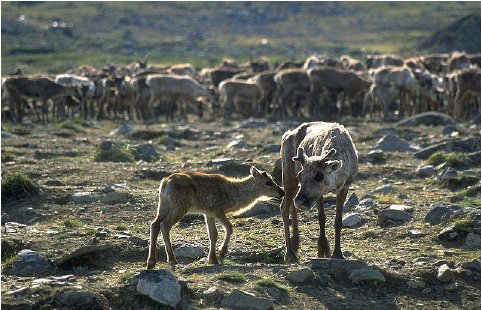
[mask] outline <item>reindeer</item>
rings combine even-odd
[[[172,174],[161,181],[159,192],[159,201],[157,215],[150,228],[150,244],[147,265],[148,270],[154,268],[156,261],[155,257],[157,238],[161,230],[167,256],[167,261],[173,265],[177,263],[172,247],[170,237],[170,230],[186,213],[204,213],[210,242],[208,258],[208,263],[219,264],[215,249],[218,234],[215,224],[217,219],[227,232],[220,248],[219,255],[221,259],[226,255],[230,238],[233,232],[233,227],[225,214],[232,213],[240,214],[249,209],[260,199],[267,197],[282,197],[285,193],[273,180],[271,175],[252,166],[250,170],[250,176],[242,179],[233,179],[217,174],[208,174],[195,172],[179,173]]]
[[[310,207],[316,204],[318,211],[318,219],[320,227],[320,234],[318,240],[318,257],[330,257],[329,244],[325,234],[325,224],[326,218],[324,210],[323,194],[330,192],[336,193],[335,243],[333,258],[343,258],[340,243],[342,224],[342,210],[350,184],[353,182],[358,170],[358,157],[356,149],[348,132],[343,126],[336,123],[316,122],[303,124],[293,130],[288,131],[283,135],[281,147],[282,169],[282,179],[285,195],[281,204],[281,210],[284,227],[285,242],[286,248],[285,261],[289,263],[298,262],[297,253],[299,246],[299,234],[297,208],[302,206]],[[289,212],[292,218],[292,237],[290,233],[289,221]]]

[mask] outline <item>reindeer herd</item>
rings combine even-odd
[[[271,65],[266,58],[239,64],[229,58],[214,67],[198,71],[189,64],[165,65],[147,65],[146,61],[139,61],[126,66],[107,65],[101,69],[86,65],[55,76],[47,75],[24,75],[19,72],[2,78],[2,119],[21,123],[26,114],[42,122],[48,122],[49,118],[61,120],[78,115],[85,119],[137,119],[143,121],[156,121],[161,117],[168,121],[176,119],[187,120],[189,113],[202,118],[262,117],[269,115],[280,117],[312,117],[337,118],[343,115],[377,117],[392,119],[427,111],[443,111],[459,119],[466,119],[478,114],[480,110],[481,84],[481,54],[467,54],[463,52],[455,52],[448,54],[426,55],[404,59],[396,55],[367,55],[363,61],[349,56],[334,58],[324,55],[312,55],[303,62],[287,62]]]

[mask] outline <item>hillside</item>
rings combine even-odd
[[[332,2],[315,3],[311,2],[241,2],[229,3],[207,2],[40,2],[2,2],[2,72],[8,72],[18,64],[28,65],[26,72],[58,72],[83,63],[98,65],[110,62],[127,63],[138,57],[148,54],[153,62],[191,62],[198,66],[213,64],[223,57],[228,56],[245,59],[252,55],[267,55],[272,58],[303,58],[312,52],[326,52],[332,54],[350,53],[358,55],[366,51],[396,52],[403,54],[413,54],[419,41],[431,35],[436,30],[447,26],[463,17],[480,11],[480,3],[464,2],[433,3],[429,2],[416,3],[384,2],[380,3]]]

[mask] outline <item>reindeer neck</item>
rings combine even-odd
[[[242,180],[231,183],[234,190],[235,195],[232,200],[234,209],[238,209],[242,208],[251,204],[260,197],[258,189],[256,187],[253,176],[250,176]]]

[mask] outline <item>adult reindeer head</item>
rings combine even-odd
[[[326,153],[320,156],[310,156],[306,155],[303,148],[299,147],[297,151],[297,155],[291,159],[300,163],[302,167],[298,174],[299,190],[294,200],[296,207],[311,207],[317,200],[322,195],[334,189],[335,189],[335,172],[342,168],[343,164],[341,160],[332,160],[337,151],[336,149],[331,149]]]

